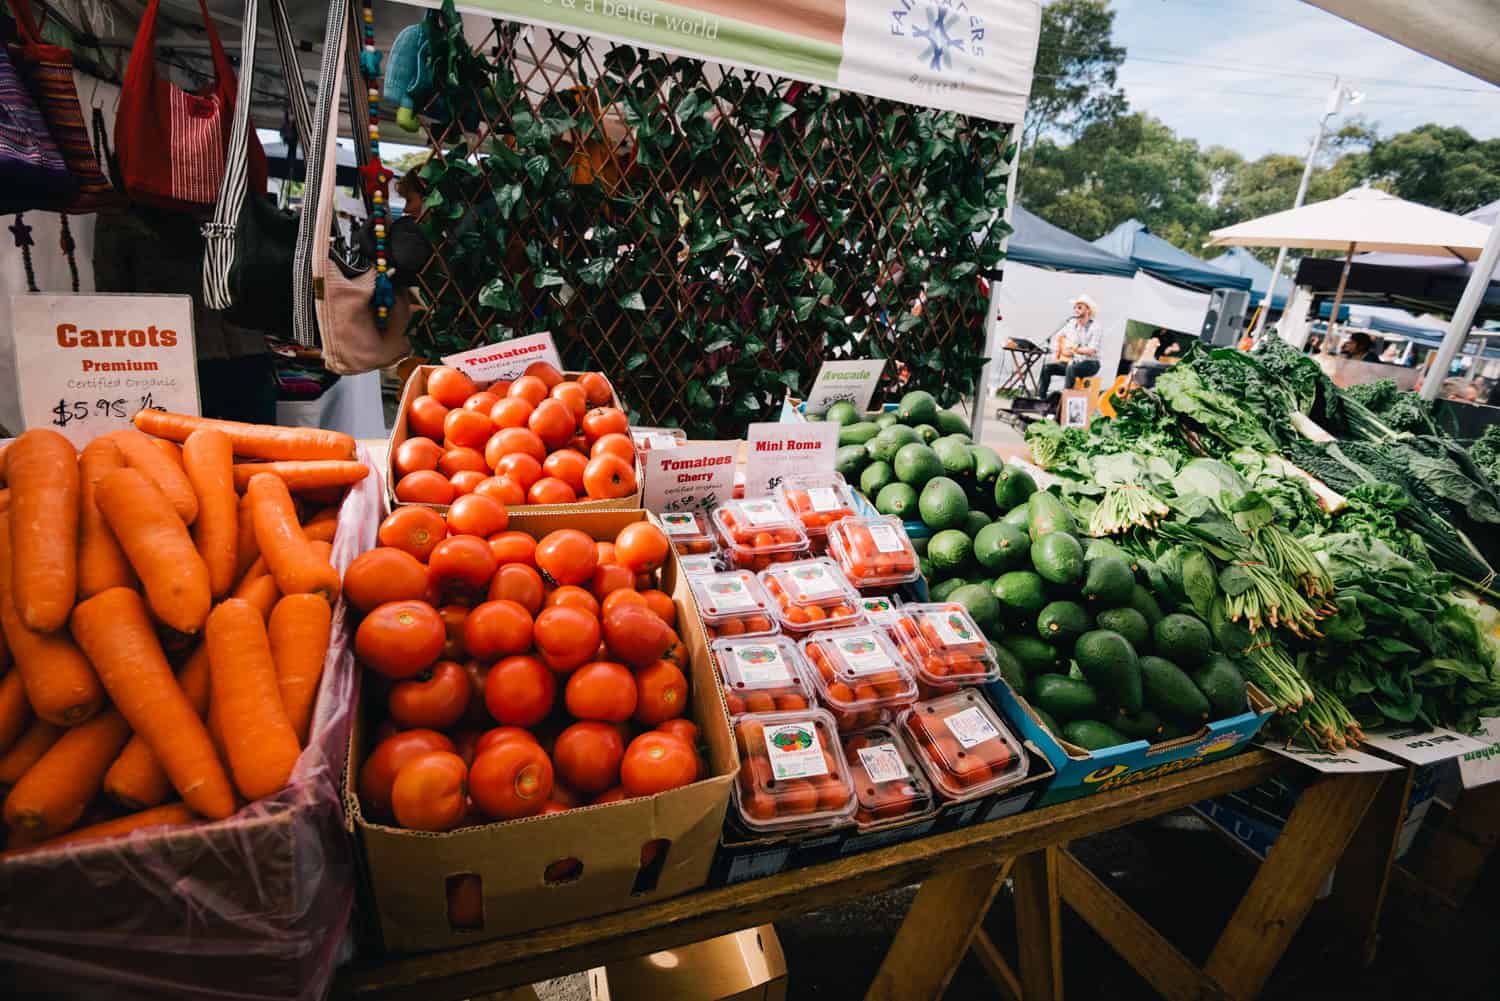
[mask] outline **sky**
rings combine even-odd
[[[1298,0],[1115,0],[1115,42],[1128,50],[1119,78],[1133,108],[1161,118],[1179,134],[1207,145],[1225,145],[1253,159],[1271,151],[1305,155],[1336,73],[1366,95],[1363,103],[1344,113],[1361,115],[1386,135],[1428,122],[1461,126],[1479,138],[1500,137],[1500,89]]]

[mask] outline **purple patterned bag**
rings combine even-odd
[[[57,145],[48,131],[45,120],[19,76],[4,46],[0,46],[0,215],[34,209],[60,209],[71,200],[76,190],[76,181],[69,171]]]

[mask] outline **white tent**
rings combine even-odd
[[[1500,84],[1500,45],[1495,44],[1500,35],[1500,6],[1492,0],[1304,0],[1311,4],[1491,83]]]

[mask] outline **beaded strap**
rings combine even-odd
[[[375,46],[374,14],[372,0],[363,0],[362,11],[364,46],[359,61],[366,82],[369,107],[368,141],[370,150],[369,160],[360,170],[369,200],[374,235],[376,279],[371,302],[377,328],[385,329],[394,300],[394,286],[390,275],[386,250],[387,223],[389,218],[389,187],[394,174],[381,161],[379,153],[380,132],[379,123],[382,54]]]

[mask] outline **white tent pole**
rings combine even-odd
[[[1500,259],[1500,220],[1492,225],[1482,253],[1473,266],[1473,270],[1446,332],[1428,376],[1423,383],[1421,394],[1424,399],[1431,400],[1436,398],[1453,360],[1462,346],[1473,323],[1475,316]]]
[[[997,276],[990,280],[990,296],[985,319],[985,360],[976,383],[971,420],[971,433],[975,443],[981,443],[986,408],[989,402],[989,378],[996,348],[995,337],[998,327],[998,314],[1001,279]],[[1003,217],[1007,225],[1011,223],[1016,203],[1022,126],[1018,123],[1012,126],[1011,139],[1014,149],[1007,178],[1007,197]],[[1002,238],[1002,253],[1007,251],[1011,232]],[[1000,266],[1004,268],[1003,259]]]
[[[1342,105],[1341,79],[1337,76],[1315,136],[1311,143],[1292,208],[1300,208],[1304,203],[1317,155],[1324,139],[1330,118],[1338,112]],[[1251,333],[1252,338],[1256,338],[1268,322],[1274,299],[1274,295],[1279,282],[1287,253],[1287,247],[1283,245],[1279,249],[1264,302],[1264,307],[1258,315]]]

